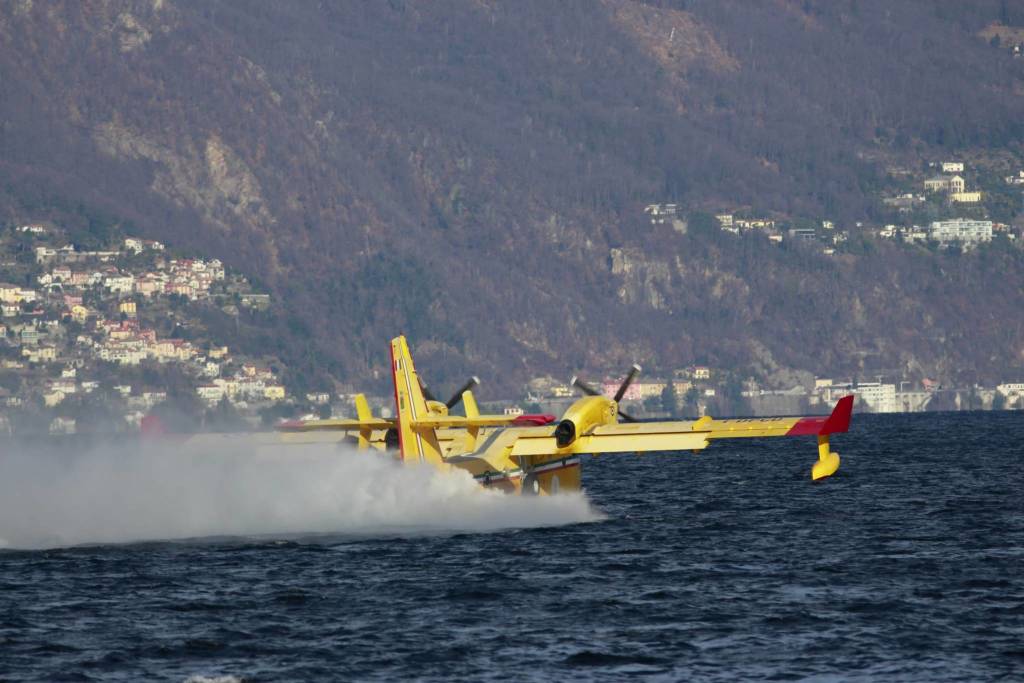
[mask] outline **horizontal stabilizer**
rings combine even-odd
[[[371,418],[366,420],[350,419],[334,419],[312,420],[305,421],[301,420],[290,420],[279,423],[276,427],[276,431],[289,432],[332,430],[342,431],[351,430],[357,430],[361,428],[378,429],[387,429],[394,426],[394,421],[380,418]]]
[[[515,422],[516,416],[481,415],[473,417],[428,415],[410,422],[410,427],[415,430],[453,428],[482,427],[492,427],[509,426]]]

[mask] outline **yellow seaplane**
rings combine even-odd
[[[612,399],[574,378],[573,383],[587,394],[573,403],[559,420],[550,415],[481,415],[470,388],[478,381],[474,378],[446,404],[433,399],[418,376],[404,335],[391,340],[391,358],[397,417],[389,419],[373,417],[364,396],[356,397],[357,418],[282,423],[278,433],[285,441],[302,442],[349,441],[361,449],[393,450],[401,461],[427,464],[443,469],[467,470],[481,485],[527,495],[546,495],[580,488],[581,456],[611,453],[637,453],[655,451],[699,451],[722,439],[792,436],[816,436],[819,457],[810,470],[813,481],[834,475],[840,465],[839,455],[830,449],[830,435],[848,432],[854,396],[841,397],[829,416],[716,419],[706,416],[696,420],[638,422],[619,408],[619,401],[640,369],[635,365]],[[465,408],[465,416],[448,414],[460,397]]]

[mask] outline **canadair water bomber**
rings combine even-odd
[[[434,399],[418,376],[404,335],[392,340],[390,348],[396,410],[396,418],[374,418],[364,397],[356,397],[357,418],[282,423],[278,434],[287,441],[307,442],[350,441],[361,449],[392,450],[401,462],[429,464],[440,469],[464,469],[484,486],[527,495],[547,495],[581,488],[581,456],[611,453],[637,453],[655,451],[699,451],[722,439],[792,436],[816,436],[819,457],[810,470],[812,480],[822,480],[838,471],[840,457],[830,449],[830,435],[848,432],[854,396],[841,397],[829,416],[716,419],[706,416],[696,420],[668,421],[637,421],[621,410],[618,403],[640,368],[635,365],[612,399],[574,378],[573,383],[587,395],[574,402],[559,420],[550,415],[481,415],[471,391],[477,380],[473,379],[445,404]],[[448,414],[461,397],[466,416]]]

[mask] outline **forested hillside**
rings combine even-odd
[[[1011,173],[1024,162],[1024,67],[990,27],[1024,27],[1024,1],[999,0],[953,3],[916,0],[497,2],[486,0],[284,3],[267,0],[17,0],[0,5],[0,220],[53,219],[88,232],[114,222],[178,248],[217,256],[274,292],[279,314],[264,338],[309,384],[333,379],[370,382],[386,364],[386,339],[405,331],[428,374],[446,382],[476,371],[496,393],[537,374],[609,370],[635,358],[658,370],[702,362],[770,378],[791,369],[849,375],[896,370],[960,380],[995,380],[1024,369],[1024,263],[1020,249],[1001,241],[970,254],[941,253],[861,240],[839,257],[720,234],[693,220],[686,233],[644,220],[644,205],[672,201],[691,216],[743,208],[780,217],[868,225],[885,220],[880,195],[900,170],[955,155]]]

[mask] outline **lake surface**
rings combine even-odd
[[[584,484],[598,521],[565,523],[523,516],[525,528],[468,533],[408,528],[150,542],[36,550],[0,550],[0,680],[220,680],[273,681],[354,680],[859,680],[1024,680],[1024,413],[957,413],[898,416],[855,416],[851,433],[832,440],[843,461],[838,476],[818,485],[808,479],[816,453],[813,438],[718,443],[700,453],[602,457],[584,460]],[[510,526],[522,508],[508,509]]]

